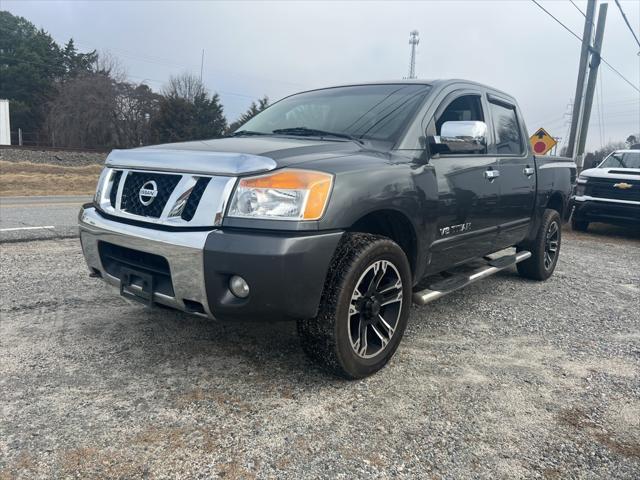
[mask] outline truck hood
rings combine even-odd
[[[219,139],[158,145],[127,150],[113,150],[107,158],[106,165],[112,168],[170,171],[188,173],[233,176],[270,171],[275,169],[321,159],[352,154],[362,149],[357,143],[350,141],[336,141],[281,137],[231,137]]]
[[[616,180],[614,179],[631,180],[640,180],[640,169],[630,168],[593,168],[585,170],[580,173],[580,177],[593,178],[609,179]]]

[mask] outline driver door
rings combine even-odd
[[[457,153],[442,151],[434,155],[432,147],[430,163],[435,169],[438,188],[438,203],[436,239],[431,246],[429,272],[436,272],[477,257],[490,253],[494,247],[499,221],[495,213],[499,202],[499,177],[495,176],[498,166],[496,156],[488,153],[486,146],[492,141],[491,133],[487,128],[485,150],[465,153]],[[453,93],[446,97],[429,123],[427,129],[428,138],[441,138],[443,127],[447,122],[467,122],[474,121],[488,124],[486,103],[481,91],[466,90]]]

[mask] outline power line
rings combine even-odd
[[[161,57],[156,55],[142,54],[136,51],[127,50],[117,47],[109,47],[103,50],[119,52],[119,55],[149,63],[172,67],[186,68],[190,70],[197,67],[201,67],[203,63],[197,64],[193,64],[179,63],[165,57]],[[285,85],[295,86],[301,88],[308,88],[303,84],[259,76],[243,73],[238,73],[227,70],[216,68],[207,68],[210,70],[239,77],[252,78],[252,79]],[[93,48],[88,43],[81,40],[75,39],[74,42],[79,45],[88,48]],[[57,42],[62,43],[59,39],[54,38]],[[93,47],[94,50],[99,51],[100,49]]]
[[[582,43],[582,38],[574,32],[568,27],[547,10],[535,0],[530,0],[560,25],[568,32]],[[600,60],[606,65],[623,80],[633,88],[640,93],[640,88],[637,87],[601,56],[600,55]]]
[[[34,61],[9,57],[0,55],[0,61],[4,60],[5,62],[9,61],[13,62],[30,64],[38,66],[53,67],[57,65],[41,61]],[[261,97],[254,95],[250,95],[216,89],[212,89],[213,93],[218,93],[226,95],[241,97],[253,100],[259,99]],[[148,77],[136,76],[137,75],[127,74],[127,77],[134,79],[140,79],[142,84],[148,81],[160,84],[161,85],[166,84],[166,80],[160,80]]]
[[[607,116],[626,115],[637,114],[638,110],[636,106],[632,106],[636,103],[640,102],[640,98],[633,98],[635,99],[621,101],[604,103],[602,99],[603,97],[601,93],[600,107],[607,107],[607,110],[611,113]],[[555,116],[553,117],[548,117],[542,121],[537,120],[532,122],[534,124],[544,126],[550,126],[557,125],[563,122],[567,122],[566,117],[571,115],[570,110],[569,112],[560,117]],[[599,87],[602,91],[602,82]],[[570,101],[569,107],[573,104]],[[619,107],[623,107],[622,111]],[[600,75],[599,77],[599,83],[600,81]],[[625,107],[631,107],[628,109]]]
[[[602,57],[600,57],[600,60],[606,65],[622,79],[627,83],[633,88],[640,93],[640,89],[633,84],[608,62]]]
[[[582,38],[578,35],[575,33],[557,18],[547,10],[539,3],[535,0],[531,0],[532,2],[553,19],[567,31],[581,42],[582,42]]]
[[[633,36],[635,40],[639,47],[640,47],[640,41],[635,33],[632,28],[618,0],[614,0],[626,24]],[[640,56],[640,51],[639,54]]]
[[[573,0],[569,0],[572,5],[586,18],[586,14],[577,6]]]
[[[72,38],[76,46],[83,47],[98,52],[116,52],[118,56],[144,62],[163,66],[171,68],[180,68],[190,70],[201,67],[201,63],[196,64],[188,63],[180,63],[168,58],[155,55],[146,54],[117,47],[98,48],[77,38]],[[308,88],[308,85],[283,80],[279,80],[240,72],[234,72],[229,70],[216,68],[207,68],[209,70],[237,77],[241,77],[278,84],[294,86],[300,88]],[[49,36],[57,43],[61,45],[67,44],[63,40],[48,33]],[[19,29],[10,29],[6,31],[14,33],[19,32]]]

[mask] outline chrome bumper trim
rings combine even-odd
[[[99,214],[94,207],[80,210],[79,219],[80,238],[86,262],[90,269],[97,269],[107,283],[120,289],[120,280],[107,272],[102,264],[98,248],[98,242],[103,241],[124,247],[135,249],[164,257],[168,261],[175,297],[154,293],[154,301],[186,312],[195,313],[185,306],[184,299],[201,303],[205,311],[205,316],[213,318],[207,299],[203,266],[203,248],[210,231],[172,232],[145,228],[121,223],[106,219]]]
[[[573,200],[577,202],[592,201],[604,202],[611,203],[615,203],[633,205],[640,205],[640,201],[623,200],[598,197],[594,197],[587,195],[583,195],[581,196],[573,196]]]

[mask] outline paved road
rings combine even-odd
[[[637,479],[640,468],[640,241],[619,231],[614,236],[601,229],[597,233],[577,234],[566,231],[557,271],[546,283],[524,280],[512,269],[423,307],[413,307],[404,340],[390,365],[369,379],[347,383],[324,373],[304,357],[292,324],[220,323],[163,309],[149,310],[136,303],[127,303],[115,290],[88,276],[77,239],[8,243],[0,248],[0,478],[188,478],[318,478]]]
[[[6,242],[70,237],[77,235],[77,216],[80,205],[91,200],[90,196],[35,196],[31,197],[0,197],[0,242]]]

